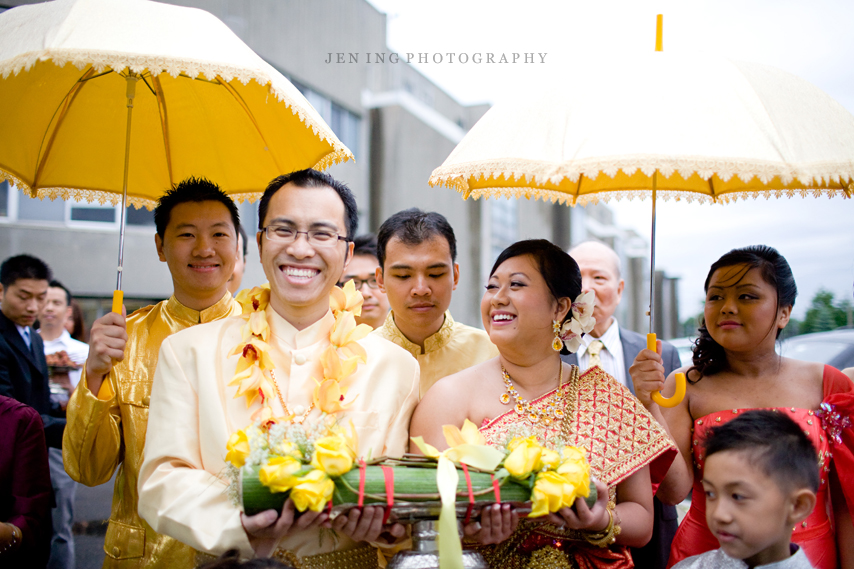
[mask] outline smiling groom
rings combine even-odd
[[[269,305],[265,311],[270,359],[274,365],[268,397],[256,397],[257,388],[241,394],[232,383],[240,356],[242,318],[233,318],[197,327],[172,336],[163,343],[154,381],[148,435],[140,480],[140,514],[152,527],[206,553],[216,555],[236,547],[244,557],[273,555],[298,567],[377,567],[377,549],[365,542],[393,542],[405,533],[400,525],[382,526],[383,508],[366,507],[328,522],[327,513],[307,511],[297,516],[290,498],[281,511],[270,510],[246,517],[225,493],[226,447],[232,433],[249,425],[267,409],[280,420],[311,423],[321,420],[323,406],[341,425],[353,424],[358,435],[358,456],[401,456],[407,448],[409,420],[418,399],[419,372],[417,362],[402,349],[371,334],[358,341],[368,356],[347,379],[346,401],[315,397],[316,380],[324,377],[320,356],[328,349],[335,319],[330,308],[330,294],[351,257],[357,220],[356,201],[347,187],[326,174],[305,169],[272,180],[260,202],[257,240],[262,265],[270,284]],[[324,526],[338,532],[333,540],[320,534]]]

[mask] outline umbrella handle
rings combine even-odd
[[[119,314],[122,314],[123,298],[123,290],[115,290],[113,295],[112,306],[112,312]]]
[[[684,373],[675,373],[676,390],[673,396],[669,398],[662,397],[660,391],[652,392],[651,397],[654,402],[663,407],[670,408],[674,407],[680,403],[684,398],[686,393],[686,377]],[[656,352],[656,334],[651,333],[647,335],[647,348]]]

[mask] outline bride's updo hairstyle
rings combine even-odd
[[[742,264],[748,267],[740,278],[750,270],[755,268],[759,269],[762,279],[777,290],[777,309],[794,306],[797,289],[791,268],[785,258],[774,248],[762,244],[732,250],[724,255],[711,266],[704,285],[704,291],[708,292],[710,281],[716,270]],[[693,366],[688,370],[698,372],[699,376],[690,383],[696,383],[704,376],[713,375],[723,370],[727,366],[725,350],[711,336],[703,319],[698,330],[699,336],[693,348]],[[778,329],[776,334],[778,338],[782,329]]]
[[[490,272],[490,278],[502,263],[512,258],[527,255],[533,258],[538,269],[555,300],[566,297],[572,302],[582,291],[582,281],[579,267],[572,257],[550,241],[541,239],[519,241],[509,246],[499,254]],[[572,311],[568,310],[564,322],[572,318]],[[564,355],[570,354],[564,346],[560,353]]]

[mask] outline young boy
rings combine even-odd
[[[758,410],[746,412],[725,424],[711,429],[705,440],[706,459],[702,482],[706,496],[706,519],[710,530],[720,542],[720,549],[685,559],[672,569],[737,568],[813,569],[804,552],[791,542],[793,527],[808,517],[813,509],[819,484],[818,460],[814,447],[797,424],[782,413]]]

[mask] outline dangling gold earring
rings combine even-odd
[[[561,338],[560,339],[561,324],[558,320],[553,320],[553,329],[555,336],[552,343],[552,347],[556,352],[560,352],[563,348],[563,342]]]

